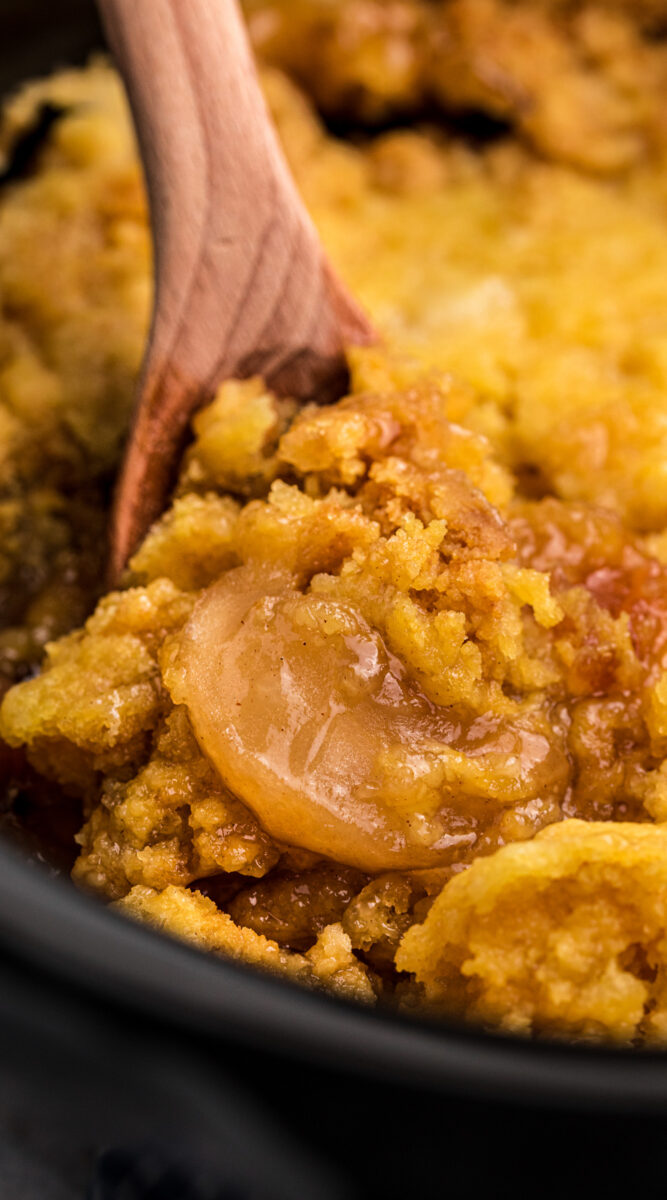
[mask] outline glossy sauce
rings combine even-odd
[[[474,845],[480,832],[507,805],[529,801],[555,782],[564,790],[568,765],[542,731],[494,716],[471,714],[434,705],[363,617],[351,605],[298,592],[288,576],[265,576],[248,566],[232,571],[202,596],[183,635],[177,661],[167,678],[174,699],[187,705],[198,741],[229,787],[252,808],[273,837],[368,871],[434,866],[461,856]]]

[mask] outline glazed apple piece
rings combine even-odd
[[[290,578],[278,574],[264,575],[247,566],[232,571],[202,595],[165,674],[174,701],[186,704],[198,741],[230,789],[247,803],[273,837],[369,872],[433,866],[462,856],[477,839],[482,824],[508,804],[536,794],[536,774],[553,772],[553,750],[546,736],[484,716],[463,727],[460,714],[433,704],[358,611],[347,603],[299,592]]]

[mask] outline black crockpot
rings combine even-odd
[[[8,1095],[25,1124],[52,1125],[93,1160],[107,1146],[89,1196],[127,1195],[128,1145],[147,1162],[168,1160],[172,1190],[149,1194],[187,1197],[339,1197],[537,1194],[542,1196],[589,1195],[667,1178],[661,1164],[667,1102],[667,1057],[659,1053],[528,1042],[366,1011],[200,953],[125,920],[4,843],[0,847],[0,1112]],[[92,0],[0,0],[0,86],[5,94],[22,79],[67,63],[79,62],[102,43]]]

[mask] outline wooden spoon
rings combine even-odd
[[[111,527],[110,579],[117,584],[128,558],[164,505],[191,415],[225,378],[261,374],[276,391],[303,399],[333,399],[343,393],[346,380],[343,345],[373,341],[371,325],[331,270],[287,167],[262,95],[237,0],[98,0],[108,40],[125,81],[136,124],[148,184],[155,247],[156,287],[152,326],[140,380],[133,423],[117,487]]]

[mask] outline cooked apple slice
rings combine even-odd
[[[186,704],[199,743],[230,789],[247,803],[273,837],[370,872],[432,866],[461,856],[500,809],[536,792],[536,773],[541,776],[553,751],[546,736],[483,716],[463,727],[460,715],[433,704],[358,611],[348,604],[298,591],[290,578],[245,566],[232,571],[204,593],[195,608],[165,675],[174,701]]]

